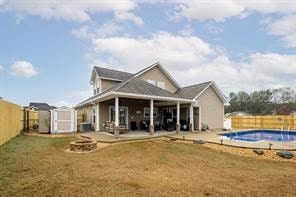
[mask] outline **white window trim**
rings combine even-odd
[[[144,107],[144,114],[143,112],[144,118],[149,118],[150,116],[150,107]],[[158,114],[158,108],[156,107],[155,106],[153,110],[155,111],[153,111],[155,114],[156,115],[152,117],[156,118]],[[146,115],[145,110],[147,110],[149,115],[147,116],[146,117],[145,113]]]
[[[157,81],[157,86],[160,88],[165,89],[165,82],[159,81]]]
[[[147,82],[153,85],[156,85],[156,81],[154,80],[147,80]]]

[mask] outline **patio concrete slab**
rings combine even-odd
[[[271,149],[276,150],[296,150],[296,141],[288,142],[264,141],[252,142],[233,140],[227,139],[218,134],[226,133],[221,131],[215,132],[211,131],[205,132],[206,131],[185,132],[181,132],[177,134],[175,131],[171,132],[163,131],[157,131],[154,135],[150,135],[149,132],[141,131],[131,131],[126,133],[122,134],[117,138],[112,134],[105,132],[95,132],[81,133],[80,135],[83,137],[91,138],[99,142],[111,143],[132,141],[143,140],[155,139],[163,137],[174,138],[181,140],[188,140],[193,141],[198,140],[202,140],[209,143],[221,144],[221,139],[223,139],[222,144],[228,146],[255,149],[269,149],[270,142],[272,145]]]
[[[98,142],[113,143],[117,142],[130,141],[143,140],[160,138],[166,136],[181,136],[189,132],[181,132],[178,134],[177,135],[175,131],[167,132],[169,131],[157,131],[153,134],[155,135],[150,135],[150,133],[145,131],[131,131],[126,133],[120,134],[118,138],[115,137],[114,134],[113,134],[106,132],[92,132],[82,133],[80,134],[82,137],[91,138],[97,141]]]

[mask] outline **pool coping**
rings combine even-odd
[[[253,140],[247,141],[249,140],[243,140],[231,139],[227,136],[222,136],[224,135],[232,133],[245,133],[249,132],[252,133],[254,131],[266,131],[277,132],[281,132],[281,130],[277,129],[245,129],[241,130],[235,131],[222,132],[218,134],[217,135],[221,136],[218,138],[225,140],[235,140],[235,141],[251,143],[262,142],[276,143],[278,142],[282,143],[289,142],[287,143],[296,142],[296,140],[288,141],[276,141],[260,140]],[[296,133],[296,130],[283,130],[283,132],[294,133]],[[226,138],[223,138],[224,137]]]
[[[296,141],[285,142],[267,141],[263,141],[249,142],[236,140],[224,139],[223,138],[222,145],[232,147],[242,148],[249,149],[253,149],[272,150],[279,150],[296,151]],[[175,138],[179,140],[185,140],[194,142],[194,141],[198,140],[202,140],[206,142],[207,143],[217,144],[221,145],[220,134],[226,133],[230,132],[226,132],[222,131],[224,132],[216,132],[194,133],[186,135],[185,134],[186,139],[179,138],[181,137],[179,136],[172,136]],[[272,145],[271,149],[269,147],[270,142]],[[260,129],[255,129],[258,130]]]

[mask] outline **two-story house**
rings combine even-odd
[[[132,131],[133,130],[147,130],[152,134],[157,130],[174,130],[178,132],[181,130],[190,130],[188,131],[200,130],[206,125],[211,129],[222,129],[224,118],[224,106],[227,102],[221,91],[213,81],[206,82],[185,87],[181,87],[176,81],[160,63],[156,63],[134,74],[100,67],[93,67],[90,83],[93,87],[93,91],[94,95],[78,104],[75,108],[79,111],[83,111],[88,114],[88,121],[92,123],[94,130],[99,131],[110,131],[110,123],[112,132],[118,137],[120,130]]]

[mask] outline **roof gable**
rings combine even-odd
[[[133,76],[138,77],[139,77],[156,67],[158,67],[160,70],[168,79],[176,88],[177,89],[181,88],[180,87],[180,86],[177,82],[164,67],[158,62],[155,63],[151,65],[152,66],[147,67],[144,69],[140,71]]]
[[[218,87],[214,81],[209,81],[207,82],[206,82],[189,86],[179,89],[176,93],[177,94],[181,96],[186,97],[186,98],[195,100],[201,96],[209,87],[213,87],[214,90],[219,98],[220,98],[226,105],[227,101],[222,92]]]
[[[206,82],[198,84],[192,85],[185,87],[179,89],[176,93],[176,94],[184,96],[188,98],[193,99],[198,95],[212,83],[212,81],[208,81],[210,82]]]

